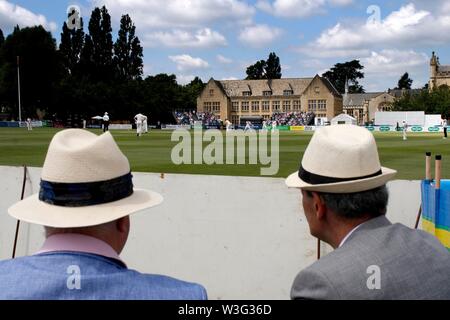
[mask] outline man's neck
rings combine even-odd
[[[341,220],[339,223],[335,223],[333,227],[330,228],[331,232],[329,236],[329,241],[325,241],[328,243],[335,249],[339,247],[341,243],[346,237],[351,232],[360,225],[365,222],[371,219],[368,218],[364,218],[360,219],[347,219],[344,221]]]

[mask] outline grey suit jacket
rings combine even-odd
[[[363,224],[351,234],[343,245],[300,272],[295,279],[291,291],[291,299],[450,299],[450,253],[435,237],[420,230],[413,230],[401,224],[391,224],[387,218],[383,216],[370,220]]]

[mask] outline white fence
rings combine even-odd
[[[316,240],[311,236],[300,206],[300,191],[286,187],[282,178],[243,177],[139,173],[133,173],[135,186],[152,189],[163,194],[165,199],[162,205],[133,215],[129,240],[121,256],[129,266],[142,272],[164,274],[203,284],[207,288],[210,299],[289,299],[290,288],[296,273],[316,260]],[[20,197],[23,168],[0,166],[2,181],[0,185],[0,259],[11,258],[16,221],[7,214],[7,208]],[[395,181],[388,184],[391,196],[388,209],[388,218],[413,227],[420,202],[420,181]],[[18,256],[31,254],[39,248],[43,240],[43,227],[21,223],[17,250]],[[37,192],[40,174],[40,168],[28,168],[29,177],[26,186],[26,195]],[[322,245],[322,255],[331,250],[328,246]]]

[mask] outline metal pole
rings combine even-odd
[[[23,121],[22,120],[21,113],[21,100],[20,83],[20,73],[19,60],[20,60],[18,55],[17,58],[17,66],[18,84],[18,96],[19,114],[19,122]],[[20,127],[20,124],[19,125]]]

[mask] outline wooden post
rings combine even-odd
[[[15,234],[14,242],[13,247],[12,258],[15,258],[17,242],[20,225],[20,220],[17,220]],[[21,196],[20,200],[23,200],[24,196],[25,189],[26,183],[26,178],[27,168],[25,164],[23,167],[24,168],[23,177],[23,181],[22,185]]]
[[[441,179],[441,162],[442,156],[440,155],[436,155],[435,160],[435,186],[436,190],[440,189]]]
[[[428,181],[432,180],[431,179],[431,152],[426,152],[426,158],[425,175],[425,179]],[[418,227],[418,226],[422,212],[422,205],[420,205],[416,220],[414,229],[415,228],[416,230]]]

